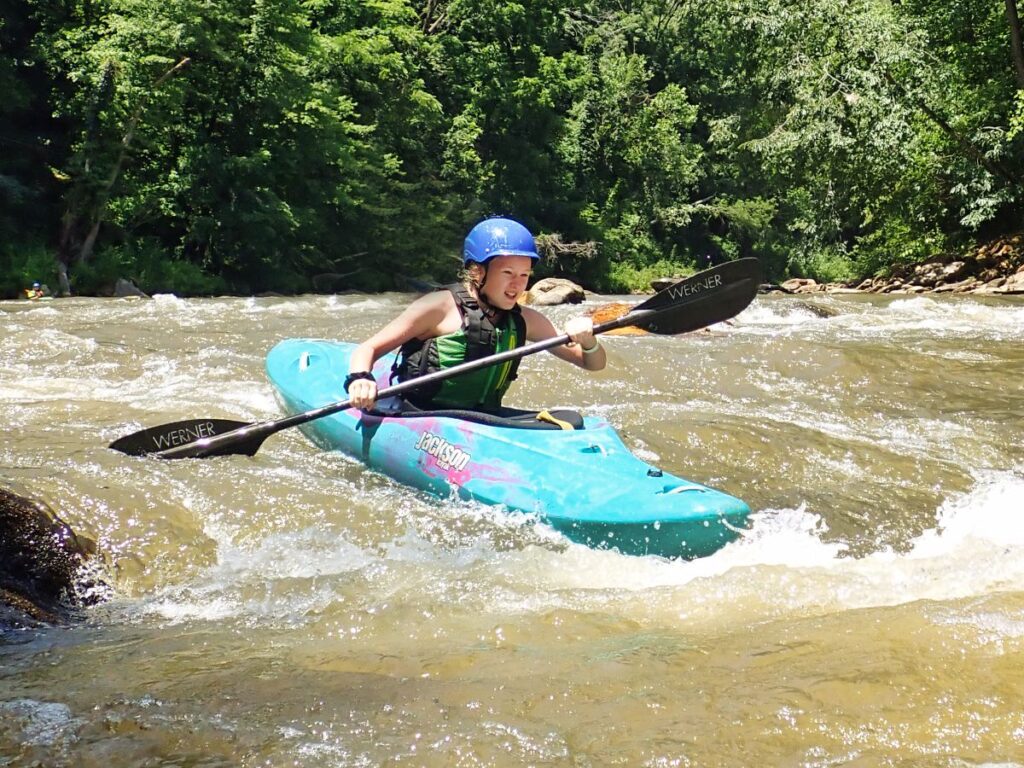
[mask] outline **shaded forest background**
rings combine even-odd
[[[542,235],[545,257],[539,273],[571,276],[595,291],[622,292],[646,287],[652,278],[739,256],[758,256],[774,279],[797,276],[850,281],[1022,228],[1024,200],[1024,55],[1015,0],[599,0],[572,3],[551,0],[1,0],[0,31],[0,295],[12,296],[36,279],[75,293],[92,293],[124,276],[146,291],[190,294],[402,289],[404,277],[447,280],[457,269],[461,239],[475,220],[492,213],[511,214]]]

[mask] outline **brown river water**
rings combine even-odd
[[[432,500],[337,454],[319,451],[295,428],[270,437],[256,456],[174,461],[126,457],[105,447],[119,436],[168,421],[205,417],[257,420],[281,415],[262,368],[270,345],[293,335],[362,340],[412,298],[388,294],[248,299],[61,300],[44,303],[0,302],[0,485],[46,501],[79,532],[96,539],[105,555],[110,598],[72,626],[20,633],[0,641],[0,766],[299,766],[982,766],[1024,765],[1024,301],[958,297],[761,296],[732,323],[680,337],[606,337],[610,368],[590,375],[543,353],[527,358],[509,400],[520,407],[567,405],[609,417],[633,451],[667,470],[740,496],[756,511],[750,531],[711,557],[691,562],[627,556],[573,545],[534,519],[464,502]],[[547,312],[558,325],[581,309],[560,306]]]

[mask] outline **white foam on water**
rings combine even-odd
[[[27,326],[19,328],[6,329],[4,334],[0,335],[0,361],[9,369],[29,372],[38,371],[40,366],[51,364],[53,360],[75,354],[85,357],[95,354],[98,345],[95,340],[81,337],[52,328],[37,329]]]
[[[998,341],[1018,339],[1024,332],[1024,306],[1016,303],[997,303],[978,299],[922,296],[897,299],[881,305],[845,300],[841,297],[824,296],[797,299],[757,300],[723,329],[740,334],[790,334],[804,332],[810,335],[838,333],[843,336],[882,337],[887,339],[926,336],[930,338],[978,338]],[[807,307],[812,303],[829,312],[830,316],[823,318]]]
[[[814,312],[805,305],[797,304],[785,304],[756,301],[733,319],[733,326],[772,326],[791,327],[812,326],[826,323],[828,319]]]
[[[522,589],[504,593],[502,610],[528,612],[566,605],[625,612],[637,618],[716,624],[737,621],[745,624],[783,616],[823,614],[928,601],[953,601],[965,598],[984,598],[995,592],[1024,589],[1024,476],[1010,471],[982,475],[971,492],[948,499],[936,513],[937,526],[918,537],[904,553],[885,549],[863,557],[851,557],[844,543],[827,540],[827,528],[819,517],[800,508],[763,510],[754,515],[752,528],[711,556],[691,561],[626,556],[573,544],[557,556],[534,548],[505,555],[498,564],[503,579],[518,584]],[[1024,624],[992,622],[989,629],[1019,636]]]
[[[936,551],[936,547],[958,545],[971,541],[987,541],[999,546],[1024,546],[1024,475],[1019,473],[1001,472],[987,470],[978,474],[976,487],[968,495],[951,499],[939,509],[939,531],[926,534],[920,538],[916,550],[928,554]]]
[[[1014,328],[1024,331],[1024,305],[1012,304],[995,304],[973,299],[946,301],[925,297],[915,297],[893,301],[887,308],[889,312],[903,320],[917,320],[929,327],[938,327],[931,325],[937,317],[943,318],[947,324],[951,324],[958,330],[971,330],[979,327]]]
[[[241,308],[241,312],[248,316],[264,315],[278,316],[299,315],[309,311],[309,297],[298,297],[278,300],[273,303],[268,303],[263,299],[249,298],[244,301]]]
[[[201,577],[186,584],[166,587],[142,602],[139,612],[143,615],[156,615],[172,623],[196,620],[215,621],[237,618],[274,622],[301,623],[303,617],[317,612],[336,602],[339,598],[331,577],[358,571],[377,561],[370,554],[340,538],[314,528],[271,534],[251,548],[236,545],[213,524],[207,524],[207,533],[218,542],[218,563]]]
[[[393,299],[387,298],[386,294],[379,298],[372,295],[361,295],[345,297],[337,297],[337,307],[348,310],[364,310],[372,308],[388,307],[393,303]]]
[[[255,544],[237,545],[231,533],[207,518],[205,532],[218,543],[218,564],[185,586],[172,586],[145,600],[144,611],[172,621],[245,617],[250,620],[291,621],[309,611],[320,611],[339,599],[336,585],[316,580],[377,566],[398,567],[412,579],[456,584],[431,596],[442,601],[472,600],[485,611],[530,612],[560,607],[594,607],[663,619],[667,611],[682,620],[705,619],[712,622],[743,613],[743,620],[904,604],[920,600],[952,600],[1006,590],[1024,590],[1024,474],[1019,470],[980,473],[971,491],[950,497],[936,510],[936,525],[912,541],[905,551],[882,550],[862,557],[851,557],[844,543],[830,538],[823,520],[803,507],[758,510],[751,528],[714,555],[693,561],[627,556],[570,543],[543,523],[493,507],[449,500],[429,514],[435,527],[454,529],[452,537],[434,536],[417,524],[418,506],[406,516],[401,507],[408,491],[396,494],[398,526],[394,538],[367,550],[313,528],[271,534]],[[462,586],[449,575],[469,568],[480,583],[471,596],[458,593]],[[273,402],[244,385],[255,408],[274,412]],[[914,443],[913,433],[896,440],[897,445]],[[460,531],[457,522],[477,522]],[[296,586],[275,585],[292,579]]]
[[[317,529],[307,528],[303,530],[274,534],[262,540],[254,550],[231,545],[222,545],[216,575],[228,578],[235,574],[243,574],[255,571],[271,579],[307,578],[347,573],[364,567],[373,561],[369,554],[346,541]]]

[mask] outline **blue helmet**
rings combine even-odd
[[[476,263],[485,264],[494,257],[503,255],[526,256],[535,262],[539,257],[533,236],[527,228],[518,222],[507,218],[494,217],[484,220],[472,228],[464,242],[464,264]]]

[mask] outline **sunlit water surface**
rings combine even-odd
[[[534,519],[466,503],[432,501],[340,455],[318,451],[295,429],[271,437],[256,456],[168,462],[124,456],[105,447],[121,435],[168,421],[209,416],[251,421],[281,415],[262,368],[268,347],[287,336],[364,339],[412,298],[394,295],[243,299],[68,300],[0,303],[0,485],[45,500],[78,531],[99,541],[112,596],[76,626],[9,635],[0,642],[0,765],[87,766],[471,766],[1024,765],[1024,301],[963,298],[761,297],[733,322],[682,337],[606,337],[610,369],[589,375],[543,354],[525,359],[511,401],[523,407],[569,405],[610,418],[634,452],[668,470],[742,497],[756,512],[751,530],[710,558],[689,562],[625,556],[571,544]],[[559,324],[581,309],[561,306],[547,312]]]

